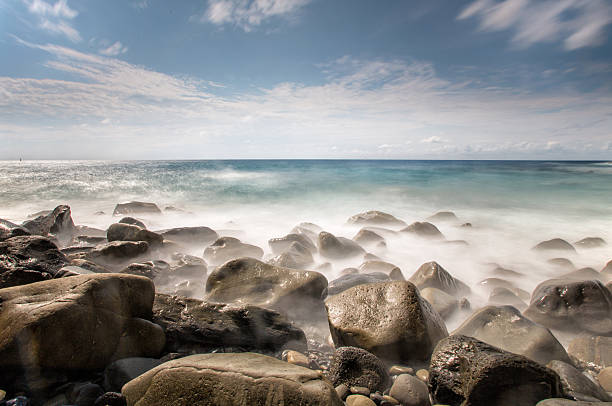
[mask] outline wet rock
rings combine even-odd
[[[149,321],[154,292],[153,284],[148,279],[129,275],[107,274],[96,274],[57,279],[0,290],[0,301],[2,305],[0,316],[0,368],[9,374],[0,374],[0,387],[10,386],[12,378],[23,383],[22,374],[27,374],[29,382],[36,382],[35,377],[46,370],[75,371],[103,369],[108,363],[116,359],[132,356],[157,356],[163,347],[165,339],[162,329]]]
[[[554,239],[543,241],[534,246],[532,250],[545,251],[549,251],[551,250],[556,251],[570,251],[575,252],[575,248],[571,244],[564,240],[559,238],[554,238]]]
[[[595,402],[575,401],[566,399],[558,398],[553,399],[548,399],[538,402],[536,406],[607,406],[612,405],[612,402],[598,402],[600,401]]]
[[[89,382],[84,384],[77,386],[73,392],[74,404],[81,406],[93,406],[96,400],[105,393],[101,386]]]
[[[111,263],[115,263],[128,261],[146,253],[149,249],[149,244],[144,241],[140,241],[136,242],[132,241],[113,241],[96,247],[91,253],[86,256],[93,261],[101,261]]]
[[[414,375],[414,369],[410,367],[399,365],[393,365],[393,366],[389,368],[389,374],[393,376],[397,375],[406,374]]]
[[[363,273],[384,273],[388,275],[393,280],[405,280],[403,276],[400,268],[393,264],[384,261],[378,260],[369,260],[362,263],[359,267],[359,271]]]
[[[346,406],[376,406],[376,403],[368,397],[361,394],[355,394],[348,396],[346,399]]]
[[[87,260],[83,259],[74,259],[70,261],[70,266],[76,266],[95,273],[109,273],[112,271],[108,268],[103,266]]]
[[[470,289],[466,284],[459,280],[454,278],[451,274],[435,261],[431,261],[423,264],[419,268],[409,279],[409,281],[415,284],[419,289],[423,289],[427,287],[432,287],[443,291],[453,296],[464,295],[470,293]]]
[[[184,254],[176,254],[172,257],[177,261],[169,270],[167,274],[175,279],[197,279],[203,281],[205,280],[207,273],[207,263],[201,258],[196,256]]]
[[[115,223],[110,226],[107,231],[107,239],[109,242],[118,241],[146,241],[150,246],[159,245],[163,242],[163,238],[161,235],[145,229],[135,225],[119,223]]]
[[[292,242],[286,249],[284,252],[269,260],[268,263],[272,265],[294,269],[303,269],[314,263],[314,261],[310,250],[298,242]]]
[[[447,332],[443,320],[427,301],[421,298],[416,287],[411,282],[397,281],[358,285],[328,298],[326,302],[330,329],[335,346],[353,346],[365,349],[382,359],[393,362],[426,362],[438,340],[446,336]]]
[[[239,239],[232,237],[221,237],[204,250],[204,258],[209,264],[218,265],[237,258],[244,257],[251,257],[259,260],[263,255],[263,250],[259,247],[241,242]]]
[[[430,406],[429,395],[429,391],[426,383],[423,382],[415,376],[404,374],[398,376],[394,382],[390,390],[389,395],[400,402],[404,406]]]
[[[391,280],[388,276],[383,273],[361,274],[355,268],[355,272],[351,273],[347,273],[340,277],[330,282],[327,289],[328,295],[335,295],[348,289],[355,286],[370,283],[377,283]]]
[[[369,230],[363,227],[353,238],[354,241],[358,243],[363,245],[380,243],[385,241],[384,237],[373,231]]]
[[[160,233],[164,239],[171,240],[183,245],[196,245],[203,246],[215,241],[218,237],[217,232],[208,227],[202,226],[197,226],[195,227],[186,227],[174,228],[160,232]]]
[[[1,224],[0,225],[0,242],[4,241],[10,238],[19,236],[23,236],[32,235],[29,231],[22,227],[17,226],[12,228],[6,227]]]
[[[426,369],[421,369],[416,372],[415,376],[422,381],[426,383],[428,382],[429,378],[429,371]]]
[[[70,265],[62,268],[56,273],[55,278],[69,277],[73,276],[84,275],[96,274],[93,271],[83,268],[76,266]]]
[[[133,201],[132,202],[124,203],[117,204],[113,212],[113,216],[124,215],[152,214],[161,214],[161,211],[158,206],[154,203]]]
[[[436,226],[428,222],[414,222],[405,228],[401,230],[402,232],[411,233],[421,237],[436,239],[443,239],[444,237],[443,235]]]
[[[383,362],[374,355],[364,349],[353,347],[340,347],[335,351],[331,361],[328,374],[328,378],[334,386],[345,384],[350,387],[355,386],[366,387],[370,393],[377,391],[383,392],[391,383],[391,379]]]
[[[601,247],[607,245],[606,241],[603,239],[599,237],[588,237],[583,239],[582,239],[574,243],[575,246],[581,248],[594,248]]]
[[[601,370],[597,377],[599,383],[604,390],[608,392],[612,392],[612,367],[606,367]]]
[[[441,211],[427,218],[427,220],[434,222],[438,221],[439,222],[458,222],[459,220],[457,216],[453,212],[449,211]]]
[[[440,315],[445,320],[451,317],[459,308],[459,301],[455,297],[450,295],[445,292],[435,288],[425,288],[420,290],[421,296],[429,302],[432,306]]]
[[[292,350],[285,350],[282,354],[282,359],[287,362],[291,364],[306,367],[310,367],[310,361],[308,357],[300,352]]]
[[[130,358],[125,358],[115,361],[107,366],[104,371],[104,386],[107,391],[116,392],[120,392],[123,385],[146,372],[162,364],[160,360],[153,358],[132,357]]]
[[[554,371],[559,375],[565,396],[571,399],[585,401],[602,401],[607,402],[612,401],[612,397],[600,386],[594,382],[573,366],[567,363],[558,360],[554,360],[547,364],[547,367]]]
[[[127,274],[147,277],[147,278],[151,279],[155,279],[158,273],[155,268],[152,262],[148,262],[144,263],[132,263],[118,273]]]
[[[303,222],[296,226],[291,230],[291,233],[299,234],[305,236],[311,240],[311,242],[316,242],[318,238],[318,233],[323,232],[322,228],[315,224],[306,222]]]
[[[311,239],[303,234],[291,233],[283,237],[270,239],[268,243],[271,249],[274,254],[280,254],[289,250],[294,243],[298,243],[312,254],[317,253],[317,247],[312,243]]]
[[[340,259],[352,257],[365,254],[365,250],[355,242],[349,239],[341,237],[337,237],[330,233],[322,231],[318,236],[318,245],[321,256],[333,259]]]
[[[242,404],[247,405],[269,404],[274,405],[278,404],[295,405],[301,404],[339,406],[343,405],[333,388],[320,372],[289,364],[272,357],[251,353],[228,353],[226,354],[206,354],[194,355],[167,362],[149,371],[126,384],[122,390],[127,400],[128,405],[168,406],[219,405]]]
[[[525,310],[529,306],[511,290],[503,287],[499,287],[493,289],[488,298],[488,303],[494,305],[509,305],[514,307],[521,311]]]
[[[540,283],[533,292],[531,303],[524,313],[530,319],[549,328],[568,331],[585,332],[600,335],[612,335],[612,293],[601,282],[592,280],[582,281],[554,279]]]
[[[539,400],[562,396],[560,380],[557,374],[534,361],[522,356],[505,351],[473,338],[460,335],[452,335],[440,341],[436,347],[431,358],[429,382],[430,391],[435,403],[453,406],[463,405],[482,406],[494,405],[498,406],[535,405]]]
[[[129,217],[124,217],[117,223],[124,224],[134,225],[143,229],[147,229],[146,225],[141,221],[135,218],[131,217],[127,216]]]
[[[589,369],[598,372],[607,367],[612,367],[612,337],[595,336],[583,337],[576,338],[570,342],[568,349],[568,353],[575,365],[583,369]]]
[[[533,322],[526,318],[515,308],[511,306],[488,306],[477,311],[459,326],[452,334],[469,336],[504,350],[525,356],[544,365],[553,360],[560,360],[571,364],[571,362],[564,348],[548,329]]]
[[[153,321],[164,329],[166,336],[165,352],[172,352],[185,354],[217,350],[238,348],[242,351],[253,351],[273,353],[287,347],[303,351],[306,347],[306,341],[303,331],[293,326],[277,312],[250,305],[235,306],[224,304],[214,304],[186,298],[157,294],[153,307]]]
[[[0,243],[0,288],[4,288],[32,283],[50,279],[54,277],[58,271],[68,263],[67,258],[59,251],[57,247],[52,241],[45,237],[36,235],[34,236],[21,236],[9,238]]]
[[[127,406],[127,402],[125,398],[121,393],[113,392],[107,392],[101,396],[95,401],[94,406]]]
[[[349,218],[347,222],[351,224],[379,225],[388,226],[404,226],[407,224],[403,221],[398,219],[390,214],[379,211],[368,211],[361,213],[357,214]]]
[[[44,236],[51,234],[55,235],[62,244],[69,242],[73,238],[75,231],[75,226],[72,219],[70,207],[66,205],[57,206],[51,213],[41,215],[32,220],[25,221],[22,226],[33,234]]]

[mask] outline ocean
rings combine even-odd
[[[453,211],[462,223],[469,222],[473,227],[461,227],[454,223],[435,223],[448,240],[464,240],[470,245],[448,244],[402,235],[387,238],[387,248],[373,253],[399,266],[407,278],[424,262],[436,260],[455,276],[475,287],[482,278],[491,276],[493,263],[523,273],[524,277],[515,282],[530,293],[539,281],[559,275],[559,270],[548,263],[549,256],[531,250],[539,241],[560,237],[572,243],[586,237],[600,237],[612,244],[612,162],[499,161],[399,161],[377,160],[215,160],[211,161],[0,161],[0,218],[21,222],[30,214],[64,204],[70,205],[75,223],[105,229],[119,218],[111,216],[116,203],[134,200],[154,202],[164,211],[163,215],[143,217],[149,229],[203,225],[261,247],[269,255],[268,239],[285,235],[300,222],[311,222],[339,236],[352,238],[361,227],[345,223],[351,215],[368,210],[382,210],[410,223],[423,220],[439,211]],[[599,271],[612,257],[612,249],[608,246],[580,250],[567,256],[578,268],[591,267]],[[327,279],[333,279],[343,267],[358,266],[361,258],[335,264]],[[484,300],[475,289],[472,301]],[[192,254],[202,255],[203,247]]]

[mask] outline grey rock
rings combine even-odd
[[[131,202],[117,204],[113,212],[113,216],[122,215],[127,215],[150,214],[161,214],[161,211],[157,205],[153,203],[133,201]]]
[[[414,376],[406,374],[402,374],[397,377],[392,386],[389,393],[390,396],[396,399],[404,406],[430,406],[429,395],[429,391],[426,383],[422,382],[421,380]]]
[[[369,244],[374,244],[386,241],[383,237],[374,231],[363,228],[353,237],[353,240],[360,244],[366,245]]]
[[[594,269],[589,267],[585,267],[562,275],[561,274],[560,279],[567,279],[579,281],[590,280],[598,280],[604,282],[606,278],[605,279],[605,275],[604,275]]]
[[[143,229],[147,229],[146,225],[141,221],[135,218],[127,216],[128,217],[123,217],[118,223],[124,224],[128,224],[137,226]]]
[[[280,254],[289,250],[294,243],[298,243],[312,254],[317,253],[317,247],[313,243],[311,239],[303,234],[291,233],[283,237],[270,239],[268,243],[271,249],[274,254]]]
[[[440,315],[445,320],[451,317],[459,308],[459,300],[443,291],[438,289],[429,287],[420,290],[421,296],[429,302],[432,306]]]
[[[407,224],[403,221],[398,219],[390,214],[379,211],[368,211],[366,212],[360,213],[350,217],[347,222],[351,224],[379,225],[390,226],[404,226]]]
[[[409,278],[409,281],[415,284],[420,289],[428,287],[432,287],[443,291],[453,296],[464,295],[470,293],[470,288],[463,282],[455,278],[439,264],[435,260],[421,265],[417,271]]]
[[[87,257],[95,262],[99,260],[114,263],[128,261],[144,254],[149,250],[149,244],[144,241],[115,241],[97,246]]]
[[[359,265],[359,271],[363,273],[378,273],[378,272],[387,274],[393,280],[405,280],[402,273],[400,268],[393,264],[384,261],[378,260],[368,260]]]
[[[232,237],[220,237],[215,242],[205,249],[203,257],[209,263],[215,265],[219,265],[231,260],[242,257],[251,257],[259,260],[263,255],[263,250],[259,247],[241,242],[239,239]]]
[[[552,258],[547,261],[549,264],[554,265],[559,268],[566,269],[564,270],[571,271],[576,270],[576,268],[572,261],[566,258]]]
[[[163,237],[159,234],[145,229],[135,225],[120,223],[115,223],[110,226],[107,231],[107,239],[109,242],[118,241],[146,241],[150,246],[161,245],[163,241]]]
[[[514,307],[521,311],[525,310],[528,307],[526,303],[511,290],[503,287],[499,287],[493,289],[488,298],[488,303],[494,305],[509,305]]]
[[[374,355],[363,349],[355,347],[339,347],[334,353],[332,357],[328,373],[328,378],[334,386],[345,384],[350,387],[357,386],[367,388],[369,392],[373,392],[377,391],[384,392],[392,382],[384,363]]]
[[[428,222],[414,222],[405,228],[401,230],[402,232],[411,233],[416,235],[420,237],[435,239],[443,239],[444,237],[443,235],[436,226]]]
[[[335,295],[348,289],[355,286],[370,283],[375,283],[387,281],[391,281],[389,277],[383,273],[361,274],[356,272],[354,273],[346,274],[330,282],[328,286],[328,295]]]
[[[601,247],[607,245],[606,241],[603,239],[599,237],[588,237],[583,239],[582,239],[574,243],[575,246],[581,248],[594,248]]]
[[[427,218],[427,220],[435,222],[437,221],[442,222],[458,222],[459,220],[455,213],[448,211],[441,211]]]
[[[186,227],[174,228],[160,232],[164,239],[170,240],[185,245],[199,245],[203,246],[215,241],[218,237],[218,233],[210,228],[203,226],[199,226],[195,227]]]
[[[341,259],[362,255],[366,252],[361,246],[352,240],[341,237],[337,237],[330,233],[324,231],[319,233],[318,238],[318,245],[321,256],[333,259]]]
[[[564,240],[559,238],[554,238],[554,239],[543,241],[534,246],[532,250],[543,251],[568,251],[575,252],[575,248],[571,244]]]
[[[69,206],[65,205],[60,205],[48,214],[38,216],[35,219],[24,222],[22,226],[31,232],[32,234],[44,236],[51,234],[55,235],[62,244],[63,244],[71,240],[75,232],[75,226],[71,216],[71,211]]]
[[[303,269],[313,264],[314,260],[311,251],[300,243],[295,241],[285,248],[285,251],[268,261],[269,264],[293,269]]]

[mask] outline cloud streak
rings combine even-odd
[[[204,14],[200,19],[201,22],[209,22],[216,25],[230,24],[239,27],[245,31],[248,32],[259,26],[266,20],[276,17],[281,17],[286,18],[292,16],[312,0],[209,0],[207,9]]]
[[[82,39],[78,31],[69,22],[79,15],[77,11],[69,7],[66,0],[59,0],[54,4],[48,3],[43,0],[22,0],[27,7],[29,12],[38,18],[38,23],[40,28],[50,33],[62,35],[74,42],[80,42]]]

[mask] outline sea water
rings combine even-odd
[[[435,260],[456,277],[476,287],[472,299],[477,302],[487,299],[478,293],[477,282],[490,275],[495,264],[521,272],[524,276],[513,282],[530,293],[538,282],[559,275],[561,271],[546,262],[553,254],[541,254],[530,249],[539,242],[559,237],[572,243],[585,237],[600,237],[612,244],[612,162],[501,161],[404,161],[370,160],[216,160],[212,161],[48,161],[0,162],[0,218],[22,223],[29,214],[64,204],[70,205],[75,223],[104,229],[120,219],[112,216],[114,204],[133,200],[154,202],[163,210],[163,215],[141,217],[151,230],[183,226],[209,226],[223,235],[235,236],[248,243],[259,245],[269,255],[268,239],[285,235],[300,222],[311,222],[336,235],[352,238],[361,226],[346,224],[349,216],[368,210],[382,210],[410,223],[423,220],[439,211],[453,211],[460,219],[459,223],[435,223],[447,240],[465,240],[469,245],[447,244],[406,235],[387,235],[387,248],[374,250],[379,257],[400,267],[406,279],[424,262]],[[578,267],[592,267],[599,271],[612,257],[612,245],[564,254]],[[326,276],[331,280],[345,267],[360,265],[362,257],[336,263]],[[192,253],[201,256],[205,247],[196,247]],[[464,222],[472,223],[472,227],[459,227]],[[317,257],[317,264],[327,260]]]

